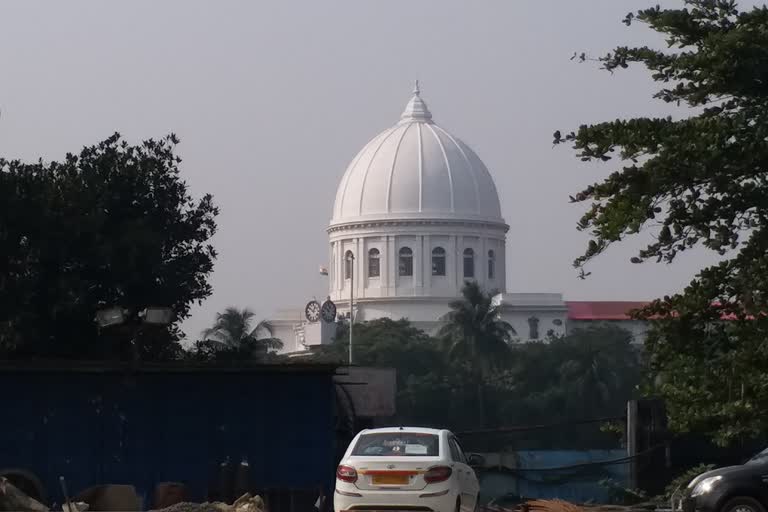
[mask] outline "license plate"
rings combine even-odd
[[[401,475],[396,474],[392,475],[372,475],[372,483],[375,485],[407,485],[409,482],[409,477],[406,475]]]

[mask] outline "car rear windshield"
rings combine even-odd
[[[401,432],[375,433],[362,435],[355,446],[352,453],[353,456],[422,456],[435,457],[439,455],[439,436],[432,434]]]

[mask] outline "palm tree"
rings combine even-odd
[[[279,339],[274,337],[272,325],[267,320],[261,320],[252,328],[254,312],[247,308],[239,309],[235,307],[227,307],[223,313],[217,313],[215,322],[211,328],[205,329],[202,333],[204,340],[218,345],[221,349],[230,350],[246,350],[250,351],[257,350],[263,351],[276,350],[282,348],[283,344]]]
[[[447,343],[448,355],[452,360],[467,363],[472,371],[477,389],[478,420],[483,427],[486,422],[485,385],[492,372],[508,361],[510,350],[509,344],[515,332],[512,326],[501,319],[499,306],[493,303],[493,293],[485,294],[476,282],[466,282],[462,290],[462,298],[452,302],[450,306],[451,310],[444,318],[447,322],[441,328],[438,335]]]
[[[573,402],[581,405],[582,409],[581,414],[585,417],[592,417],[609,409],[617,402],[623,403],[630,398],[634,385],[639,379],[640,364],[637,353],[631,342],[632,337],[630,333],[621,328],[613,326],[602,326],[573,331],[566,339],[553,346],[562,352],[563,360],[558,369],[562,385],[567,388],[574,397]]]

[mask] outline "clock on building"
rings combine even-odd
[[[305,310],[305,315],[307,319],[311,322],[316,322],[320,319],[321,313],[321,306],[317,301],[313,300],[306,305]]]
[[[322,318],[325,322],[330,323],[334,322],[336,318],[337,310],[336,306],[330,299],[325,301],[322,305],[321,310],[321,314]]]

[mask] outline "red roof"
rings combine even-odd
[[[630,312],[647,306],[649,302],[633,301],[566,301],[568,312],[568,318],[572,320],[631,320]]]
[[[568,312],[568,318],[572,320],[632,320],[630,312],[647,306],[650,302],[630,301],[566,301]],[[737,315],[732,313],[721,313],[721,320],[734,320],[738,319]],[[711,305],[717,308],[720,304],[716,302]],[[754,319],[754,316],[748,314],[747,319]],[[651,319],[658,318],[656,315],[650,317]]]

